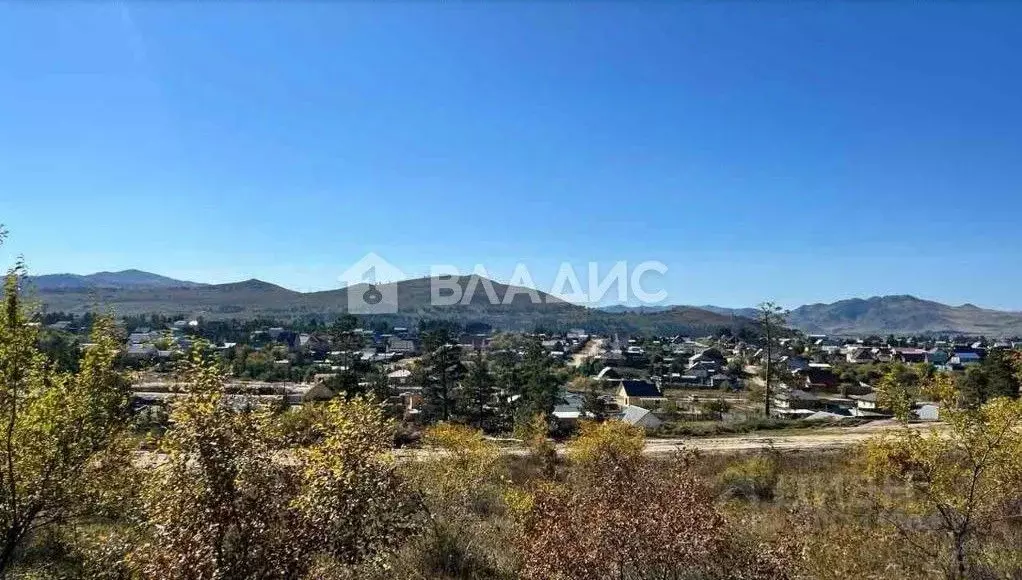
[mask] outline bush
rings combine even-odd
[[[779,477],[777,462],[773,456],[758,455],[741,461],[727,468],[720,476],[720,483],[723,488],[723,494],[727,496],[749,500],[773,500]]]

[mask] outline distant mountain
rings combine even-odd
[[[869,335],[942,333],[996,336],[1009,336],[1022,335],[1022,313],[982,309],[970,304],[955,307],[906,295],[894,295],[863,299],[859,298],[844,300],[829,304],[815,304],[802,306],[791,311],[788,320],[789,324],[805,332],[838,335]]]
[[[157,313],[211,318],[244,318],[267,317],[282,319],[310,316],[330,316],[348,311],[348,294],[364,295],[368,291],[376,291],[386,300],[397,292],[397,313],[376,315],[406,325],[421,319],[447,319],[464,323],[479,322],[497,329],[516,330],[584,328],[597,332],[684,334],[705,334],[718,331],[722,326],[737,327],[749,322],[695,308],[677,306],[660,309],[608,312],[572,304],[544,292],[506,285],[484,278],[465,276],[455,279],[461,301],[452,305],[432,305],[432,279],[422,278],[384,284],[374,287],[364,284],[328,291],[301,293],[255,279],[230,284],[188,285],[162,278],[152,285],[114,284],[88,276],[65,279],[61,275],[34,278],[35,294],[47,311],[78,313],[100,309],[110,309],[121,315]],[[491,288],[497,303],[492,303],[487,287]],[[469,301],[463,298],[470,288],[474,288]]]
[[[759,310],[755,308],[730,308],[707,305],[697,306],[696,308],[727,316],[739,316],[754,319],[758,316]]]
[[[631,306],[619,304],[600,307],[597,309],[609,313],[657,313],[666,311],[678,307],[672,305],[650,306]]]
[[[84,275],[56,274],[29,277],[27,288],[49,311],[80,312],[108,308],[121,315],[157,313],[226,318],[329,316],[347,311],[349,291],[363,294],[371,288],[365,284],[329,291],[302,293],[256,279],[226,284],[202,284],[135,270]],[[431,278],[421,278],[381,285],[376,290],[386,297],[396,291],[399,312],[385,316],[409,324],[424,318],[444,318],[465,322],[481,322],[500,329],[518,329],[583,327],[589,330],[673,334],[704,334],[751,324],[756,315],[755,308],[727,308],[712,306],[611,306],[593,309],[571,304],[538,290],[530,291],[539,301],[533,304],[529,289],[510,287],[514,299],[505,304],[509,289],[507,285],[477,277],[464,276],[456,279],[460,294],[474,286],[471,301],[445,306],[431,305]],[[809,304],[792,310],[787,323],[803,332],[853,336],[897,334],[953,333],[995,336],[1022,336],[1022,312],[1006,312],[980,308],[970,304],[952,306],[904,295],[842,300],[831,304]],[[491,304],[486,289],[489,284],[498,303]]]
[[[141,288],[191,288],[205,285],[199,283],[174,279],[134,269],[115,272],[100,272],[88,275],[66,274],[53,274],[34,276],[29,277],[28,281],[31,286],[40,291],[93,289],[97,288],[112,289]]]

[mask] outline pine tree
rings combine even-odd
[[[492,428],[492,404],[494,396],[494,379],[489,369],[489,363],[483,355],[481,349],[477,349],[472,361],[472,366],[466,377],[464,385],[464,414],[469,423],[479,429],[487,430]]]
[[[448,331],[444,329],[427,332],[423,339],[423,346],[426,351],[417,370],[418,378],[422,386],[424,403],[422,410],[424,418],[429,421],[449,421],[457,410],[458,386],[465,370],[460,362],[460,348],[454,344]]]

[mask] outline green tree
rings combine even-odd
[[[1011,353],[1003,350],[992,350],[979,365],[970,366],[963,374],[959,375],[959,388],[966,403],[972,405],[978,405],[998,397],[1019,398],[1020,382],[1015,370]]]
[[[489,369],[489,364],[481,350],[477,349],[464,382],[464,414],[469,423],[479,429],[486,430],[492,427],[492,403],[494,391],[494,381]]]
[[[502,347],[492,351],[489,355],[492,361],[491,370],[494,378],[496,399],[495,430],[507,433],[513,429],[515,420],[515,410],[522,392],[523,384],[523,379],[520,366],[520,358],[517,351],[503,344]]]
[[[416,378],[423,388],[423,399],[422,414],[425,419],[431,421],[449,421],[458,408],[458,387],[465,370],[460,361],[460,348],[453,341],[446,329],[441,328],[427,333],[422,338],[423,347],[426,352],[415,369]]]
[[[345,314],[337,320],[330,329],[331,345],[339,353],[334,360],[340,368],[338,373],[327,382],[327,386],[336,393],[346,396],[364,394],[365,390],[362,385],[363,379],[371,370],[370,364],[362,359],[362,349],[365,343],[362,333],[357,332],[358,320],[352,314]]]
[[[528,421],[537,414],[550,416],[556,403],[559,391],[559,383],[553,369],[554,362],[543,348],[538,337],[529,337],[525,342],[524,353],[521,363],[522,389],[522,396],[516,419]]]
[[[717,398],[704,401],[699,405],[705,413],[716,416],[718,420],[723,420],[725,414],[731,410],[731,406],[724,398]]]
[[[901,363],[895,363],[890,366],[877,382],[875,388],[878,408],[889,410],[899,420],[906,421],[911,418],[911,413],[914,405],[920,394],[924,377],[920,370]]]
[[[583,395],[583,401],[582,410],[584,418],[595,421],[601,422],[607,419],[607,406],[595,381],[590,381]]]
[[[10,569],[18,550],[33,533],[58,524],[73,521],[88,509],[87,498],[104,464],[103,455],[111,449],[127,424],[129,394],[126,380],[113,367],[119,348],[112,322],[103,316],[94,320],[92,327],[92,346],[86,350],[77,372],[62,370],[40,351],[38,327],[31,324],[20,299],[18,285],[25,268],[20,264],[7,273],[4,285],[3,308],[0,312],[0,486],[0,577]]]

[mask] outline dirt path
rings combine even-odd
[[[673,453],[682,450],[696,450],[707,453],[736,453],[766,449],[772,447],[779,450],[818,450],[850,447],[863,442],[880,433],[900,428],[899,424],[887,421],[876,424],[869,424],[853,427],[841,427],[808,429],[800,433],[783,432],[773,435],[768,432],[726,437],[708,437],[668,439],[647,439],[644,454],[651,455],[661,455]],[[395,452],[397,457],[423,459],[428,457],[433,453],[427,449],[402,449]],[[501,452],[508,455],[524,455],[528,452],[524,447],[515,446],[502,448]],[[933,428],[941,428],[941,423],[924,423],[910,425],[911,429],[927,430]],[[557,447],[558,454],[565,454],[565,446],[560,443]]]
[[[604,339],[600,338],[591,338],[583,349],[577,353],[572,355],[571,359],[568,363],[570,367],[579,367],[587,357],[594,357],[600,354],[603,348]]]

